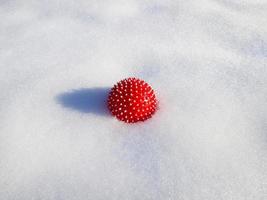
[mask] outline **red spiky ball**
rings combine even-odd
[[[109,94],[108,101],[108,107],[112,115],[113,115],[118,119],[127,123],[134,123],[140,121],[144,121],[152,117],[156,110],[157,106],[157,101],[153,89],[144,81],[140,79],[136,78],[129,78],[122,80],[115,85],[111,90]]]

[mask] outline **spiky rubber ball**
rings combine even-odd
[[[118,119],[127,123],[133,123],[146,120],[152,117],[155,112],[157,108],[157,102],[156,97],[153,90],[151,86],[143,80],[136,78],[129,78],[122,80],[113,86],[111,90],[108,97],[108,107],[112,115]]]

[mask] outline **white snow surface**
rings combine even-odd
[[[0,200],[145,200],[149,199],[162,200],[267,200],[267,0],[63,0],[0,0]],[[128,77],[138,77],[147,81],[154,89],[160,102],[159,109],[152,119],[131,125],[118,121],[107,112],[105,101],[108,90],[118,81]]]

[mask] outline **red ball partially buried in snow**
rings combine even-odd
[[[152,117],[156,110],[157,106],[157,102],[156,97],[153,90],[150,85],[144,81],[140,79],[136,78],[128,78],[123,80],[122,80],[115,85],[111,90],[109,94],[108,101],[108,107],[112,115],[118,119],[127,123],[134,123],[140,121],[144,121]]]

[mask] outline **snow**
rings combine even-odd
[[[75,0],[28,0],[22,1],[0,0],[0,193],[0,200],[26,200],[33,199],[48,200],[127,199],[190,200],[199,199],[212,200],[216,199],[255,200],[267,199],[267,16],[267,2],[263,0],[200,0],[196,1],[168,0],[163,1],[155,0]],[[105,106],[105,99],[108,91],[118,80],[133,76],[144,79],[154,88],[160,103],[159,109],[152,119],[145,122],[129,125],[118,121],[109,115]]]

